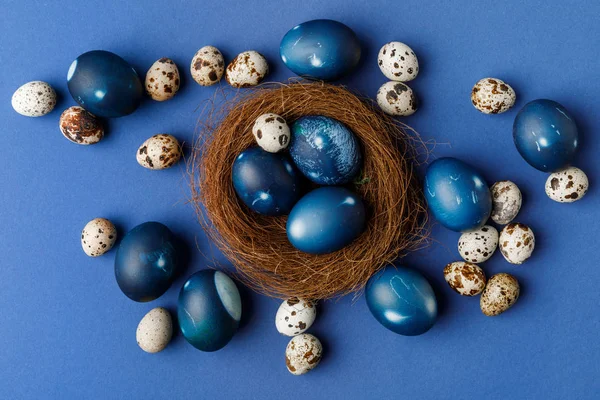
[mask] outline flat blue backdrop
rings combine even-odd
[[[281,2],[135,1],[3,1],[0,17],[0,119],[2,126],[0,152],[0,398],[103,398],[286,399],[301,398],[344,399],[469,399],[598,399],[600,387],[598,226],[600,215],[598,198],[600,101],[598,1],[469,1],[463,2],[306,0]],[[434,226],[432,247],[406,257],[405,263],[422,271],[433,283],[441,308],[440,320],[425,336],[403,338],[386,330],[371,317],[363,298],[325,302],[312,332],[325,342],[327,355],[319,367],[304,377],[294,377],[286,371],[283,355],[287,340],[276,332],[273,321],[279,301],[250,293],[245,294],[246,322],[227,348],[212,354],[198,352],[178,334],[164,352],[150,356],[136,346],[135,333],[138,322],[151,307],[163,306],[174,312],[177,295],[186,275],[207,266],[227,265],[205,236],[189,204],[184,164],[165,171],[146,171],[135,162],[135,151],[148,136],[167,131],[189,144],[193,138],[200,106],[216,89],[199,87],[190,78],[188,67],[195,50],[209,43],[220,48],[228,60],[242,50],[255,49],[266,55],[273,69],[269,80],[282,81],[291,75],[278,58],[278,44],[285,32],[298,23],[315,18],[333,18],[352,26],[362,41],[365,53],[359,69],[344,83],[372,97],[385,80],[375,63],[378,48],[389,40],[408,42],[419,56],[422,71],[412,85],[422,102],[421,110],[406,120],[428,140],[437,141],[433,156],[457,156],[478,166],[490,183],[502,179],[514,180],[523,191],[524,204],[518,220],[533,227],[538,242],[533,258],[521,267],[507,264],[498,252],[484,267],[488,275],[504,271],[516,275],[522,284],[522,296],[512,310],[492,319],[480,314],[478,299],[463,298],[453,293],[443,280],[443,265],[458,259],[456,233]],[[99,144],[87,147],[74,145],[61,136],[57,123],[62,110],[74,104],[66,88],[66,71],[74,58],[89,49],[109,49],[130,61],[142,76],[158,57],[172,57],[184,75],[180,93],[168,103],[145,101],[135,115],[110,121],[108,136]],[[154,219],[166,224],[189,245],[189,267],[162,298],[148,304],[133,303],[120,292],[113,275],[114,250],[97,260],[86,257],[79,244],[80,231],[90,219],[100,216],[114,220],[121,235],[139,223]],[[577,120],[583,138],[576,164],[589,174],[591,189],[582,201],[569,205],[554,203],[543,193],[546,175],[525,164],[512,143],[511,126],[517,110],[529,100],[548,97],[565,105]],[[469,102],[470,87],[479,79],[490,75],[508,81],[518,93],[516,108],[502,115],[488,116],[477,112]],[[12,91],[29,80],[47,80],[61,96],[54,112],[42,118],[25,118],[11,110]]]

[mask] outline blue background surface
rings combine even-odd
[[[599,106],[600,3],[596,1],[425,2],[420,0],[370,2],[342,0],[232,3],[188,1],[4,1],[0,16],[0,119],[2,123],[0,154],[0,248],[1,252],[0,299],[0,398],[176,398],[275,399],[304,397],[329,399],[370,398],[432,399],[460,398],[597,399],[600,383],[598,234]],[[419,56],[422,71],[411,84],[421,101],[421,110],[406,120],[428,140],[436,140],[435,156],[457,156],[478,166],[489,182],[510,178],[521,187],[525,201],[518,220],[533,227],[538,242],[532,259],[520,267],[507,264],[498,252],[485,266],[485,273],[510,272],[522,282],[521,300],[508,312],[492,319],[481,315],[478,300],[455,295],[442,279],[443,265],[459,258],[456,248],[458,234],[437,226],[433,228],[434,245],[404,260],[429,277],[440,301],[440,321],[424,336],[400,337],[386,330],[371,317],[363,298],[324,302],[312,331],[324,342],[327,354],[319,368],[301,378],[287,373],[283,356],[287,340],[275,331],[274,319],[278,301],[245,291],[245,324],[227,347],[217,353],[199,353],[178,334],[164,352],[150,356],[137,347],[134,334],[139,321],[152,307],[163,306],[174,312],[177,294],[187,275],[206,266],[227,265],[206,239],[187,202],[187,180],[183,163],[167,171],[149,171],[136,164],[135,151],[148,136],[167,131],[189,144],[193,139],[199,105],[216,90],[195,85],[187,71],[195,51],[208,43],[219,47],[229,61],[242,50],[255,49],[266,55],[273,69],[269,80],[283,80],[292,75],[278,58],[279,40],[295,24],[314,18],[336,18],[352,27],[363,42],[364,54],[359,69],[344,82],[372,97],[385,79],[376,66],[377,49],[389,40],[407,42]],[[67,92],[66,76],[69,65],[79,54],[92,49],[109,49],[132,63],[141,75],[160,57],[169,56],[179,65],[184,80],[179,94],[166,104],[146,100],[133,116],[110,121],[108,134],[100,144],[87,147],[74,145],[61,136],[57,121],[63,109],[75,104]],[[90,219],[100,216],[114,220],[121,235],[138,224],[153,219],[164,223],[188,243],[190,265],[163,297],[149,304],[136,304],[121,294],[112,272],[115,250],[97,259],[88,258],[80,248],[80,231]],[[586,198],[571,205],[553,203],[544,193],[545,174],[527,165],[513,145],[511,127],[516,112],[527,101],[543,97],[561,102],[577,120],[582,135],[581,150],[575,164],[589,174],[591,188]],[[471,106],[469,96],[473,83],[487,75],[504,79],[517,90],[517,107],[503,115],[485,116]],[[14,90],[29,80],[47,80],[61,96],[55,111],[43,118],[27,118],[14,113],[9,102]]]

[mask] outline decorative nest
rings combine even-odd
[[[414,171],[417,158],[425,147],[411,128],[390,118],[374,107],[372,101],[358,97],[343,87],[322,83],[292,82],[288,84],[267,84],[243,92],[217,106],[213,103],[201,117],[198,138],[188,165],[191,176],[192,203],[195,207],[200,221],[211,238],[236,268],[240,279],[254,290],[275,297],[296,297],[315,300],[329,298],[360,291],[372,275],[384,266],[423,244],[427,236],[425,202]],[[290,124],[299,117],[307,115],[321,115],[330,117],[342,122],[357,136],[362,145],[364,164],[360,178],[349,187],[362,196],[368,211],[367,228],[361,236],[348,246],[331,254],[313,255],[298,251],[288,242],[286,234],[286,216],[276,217],[260,215],[248,209],[237,197],[232,184],[232,166],[237,155],[247,148],[255,145],[252,129],[255,119],[266,112],[278,113]]]

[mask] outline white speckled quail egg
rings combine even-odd
[[[255,51],[245,51],[236,56],[227,67],[225,74],[227,82],[232,86],[238,88],[255,86],[264,80],[269,71],[268,63],[263,55]]]
[[[87,255],[91,257],[97,257],[109,251],[113,246],[117,237],[116,227],[109,220],[102,218],[96,218],[87,223],[82,232],[81,239],[82,248]]]
[[[464,296],[474,296],[480,293],[484,290],[486,283],[486,279],[485,274],[479,266],[468,262],[454,262],[447,265],[444,269],[444,276],[446,281],[453,290]]]
[[[475,231],[464,233],[460,236],[458,243],[458,252],[465,261],[473,263],[481,263],[487,260],[492,256],[496,249],[498,244],[498,233],[496,229],[490,225],[486,225]]]
[[[277,312],[275,320],[276,327],[279,333],[288,336],[294,336],[303,333],[312,325],[316,318],[316,308],[314,303],[295,298],[291,298],[281,303]]]
[[[180,85],[180,78],[178,69],[175,63],[170,58],[161,58],[154,63],[146,73],[145,84],[146,93],[154,100],[159,101],[165,101],[170,99],[178,92]]]
[[[67,109],[61,114],[59,122],[59,127],[63,136],[72,142],[82,145],[89,145],[97,143],[104,138],[104,128],[102,122],[95,116],[79,106],[72,106]]]
[[[482,294],[480,300],[480,307],[482,312],[487,316],[495,316],[501,314],[515,304],[519,297],[520,291],[520,285],[515,277],[506,273],[500,273],[490,277]]]
[[[516,217],[520,210],[522,203],[522,195],[517,185],[511,181],[505,180],[497,182],[491,187],[491,191],[493,203],[491,218],[494,222],[501,225],[505,225],[511,222]]]
[[[306,333],[294,337],[290,341],[287,346],[285,354],[286,358],[286,364],[288,371],[294,375],[303,375],[316,367],[319,363],[322,357],[322,343],[314,336]]]
[[[210,86],[219,82],[224,72],[224,58],[220,51],[215,46],[204,46],[195,53],[190,66],[190,71],[193,78],[200,86]]]
[[[30,117],[37,117],[45,115],[51,112],[54,108],[57,100],[55,91],[48,83],[40,81],[33,81],[25,84],[18,88],[14,93],[12,97],[12,106],[15,111],[22,115]]]
[[[531,256],[535,246],[535,237],[533,231],[527,226],[518,222],[516,223],[511,223],[505,226],[500,233],[499,244],[501,252],[507,261],[513,264],[521,264]]]
[[[141,349],[148,353],[156,353],[165,349],[172,337],[173,328],[171,314],[164,308],[158,307],[149,311],[142,319],[138,325],[136,333],[136,337],[137,343]]]
[[[419,69],[419,65],[418,60],[413,50],[406,44],[399,42],[391,42],[384,45],[380,50],[378,56],[378,64],[381,71],[387,78],[393,81],[407,82],[413,80],[418,75]]]
[[[264,150],[268,152],[275,153],[284,149],[288,146],[290,139],[290,129],[285,120],[279,115],[272,113],[267,113],[258,117],[255,122],[252,129],[253,134],[258,145]]]
[[[545,191],[548,197],[556,202],[569,203],[576,201],[584,197],[587,192],[589,185],[588,179],[585,173],[581,170],[575,167],[569,167],[564,170],[552,173],[548,178],[545,185]]]
[[[394,116],[407,116],[411,115],[416,111],[418,106],[416,98],[412,89],[403,83],[391,81],[382,85],[379,89],[377,95],[377,102],[383,111],[387,114]]]
[[[137,152],[136,158],[138,163],[142,166],[149,169],[158,170],[169,168],[179,161],[183,152],[176,138],[168,134],[157,134],[146,140],[140,147]]]
[[[512,87],[501,80],[496,78],[484,78],[477,82],[472,89],[471,98],[472,103],[476,109],[485,114],[497,114],[502,113],[510,109],[515,104],[516,98],[516,94]]]

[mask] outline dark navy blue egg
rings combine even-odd
[[[115,259],[115,274],[118,285],[125,295],[134,301],[145,302],[153,300],[161,296],[171,285],[177,266],[177,254],[175,240],[171,231],[163,224],[156,222],[147,222],[137,226],[128,232],[121,242],[117,251]]]
[[[419,335],[428,331],[436,322],[438,310],[436,296],[431,286],[425,277],[417,271],[406,267],[389,265],[371,277],[366,285],[365,292],[366,301],[369,309],[378,322],[388,329],[398,334],[409,336]]]
[[[358,175],[362,166],[362,155],[360,145],[355,135],[342,123],[332,118],[321,116],[305,116],[295,121],[291,128],[291,141],[289,149],[291,157],[298,168],[307,178],[320,185],[338,185],[350,182]]]
[[[334,252],[348,245],[364,231],[365,225],[365,208],[362,200],[358,195],[343,187],[321,187],[310,192],[300,199],[289,215],[286,228],[289,241],[297,249],[304,252],[314,254],[324,254]]]
[[[71,65],[67,75],[68,88],[74,100],[88,111],[96,116],[110,118],[125,116],[135,111],[138,107],[142,98],[143,92],[142,84],[134,68],[122,58],[115,54],[107,51],[96,50],[81,54]]]
[[[454,231],[465,232],[478,229],[484,225],[490,216],[492,205],[491,193],[488,186],[481,174],[468,164],[454,158],[440,158],[429,165],[425,179],[425,194],[429,208],[433,215],[443,226]]]
[[[288,214],[301,195],[302,184],[301,176],[286,155],[282,153],[269,153],[258,147],[250,148],[239,154],[234,163],[232,171],[232,179],[234,188],[238,196],[250,209],[261,214],[276,216]]]
[[[546,172],[552,172],[563,169],[568,166],[573,159],[578,147],[578,130],[574,120],[563,106],[551,100],[540,99],[528,103],[520,110],[515,119],[513,127],[513,137],[516,147],[523,158],[536,169]]]
[[[242,312],[242,307],[240,295],[236,285],[233,280],[223,272],[212,270],[202,270],[192,275],[184,284],[179,294],[177,311],[179,327],[183,335],[188,342],[201,351],[212,352],[220,349],[228,343],[237,331]]]
[[[280,56],[287,67],[293,72],[303,77],[328,81],[338,79],[352,71],[357,65],[361,56],[361,49],[359,41],[355,33],[347,26],[337,21],[320,19],[305,22],[288,31],[281,41],[280,48]]]

